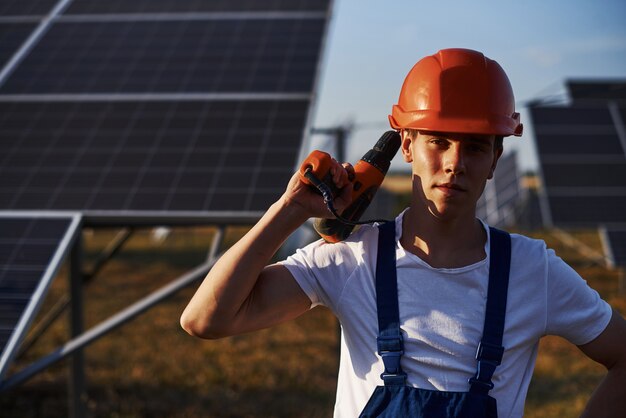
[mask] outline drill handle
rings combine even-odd
[[[332,165],[332,158],[328,153],[314,149],[303,162],[300,167],[299,172],[301,180],[306,184],[313,187],[313,189],[324,195],[323,189],[327,188],[331,196],[324,196],[326,200],[335,198],[339,194],[339,190],[334,183],[332,179],[332,175],[330,170]],[[351,182],[355,176],[351,176],[350,180]]]

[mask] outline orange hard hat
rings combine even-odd
[[[408,74],[403,84],[397,104],[393,106],[389,121],[394,130],[406,128],[427,131],[484,134],[492,134],[500,136],[521,136],[523,128],[519,113],[515,112],[515,102],[513,92],[507,75],[497,62],[486,57],[482,53],[467,49],[444,49],[417,62]]]

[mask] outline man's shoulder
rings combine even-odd
[[[359,225],[355,231],[344,241],[341,242],[346,245],[350,246],[359,245],[367,245],[371,242],[377,240],[378,234],[378,223],[369,224]]]
[[[553,252],[549,251],[545,241],[517,233],[511,233],[511,271],[517,274],[521,273],[525,276],[531,275],[537,278],[543,276],[549,263],[550,257]]]
[[[512,247],[513,245],[513,251],[541,251],[545,252],[547,248],[545,241],[541,239],[535,238],[519,233],[509,233],[511,237]]]
[[[339,263],[346,258],[361,258],[363,254],[371,251],[373,243],[377,242],[377,228],[375,225],[368,224],[361,225],[349,236],[344,240],[335,243],[327,242],[321,239],[318,239],[299,249],[289,258],[298,257],[302,257],[330,262]]]

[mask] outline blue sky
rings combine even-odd
[[[325,127],[353,121],[355,126],[348,149],[348,159],[353,162],[374,143],[381,133],[388,128],[387,116],[398,95],[404,77],[417,60],[444,48],[457,47],[474,49],[499,62],[510,77],[523,122],[529,122],[524,104],[534,98],[564,94],[564,81],[571,78],[626,78],[626,0],[529,0],[525,1],[493,0],[426,1],[412,0],[336,0],[319,81],[318,94],[312,126]],[[505,148],[517,148],[522,170],[536,167],[531,127],[526,123],[524,137],[505,140]],[[321,137],[314,137],[311,146],[324,149]],[[397,170],[405,169],[404,165],[397,157],[392,167]]]

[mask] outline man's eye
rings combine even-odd
[[[471,144],[469,147],[470,151],[475,152],[486,152],[489,150],[489,146],[488,145],[480,144]]]

